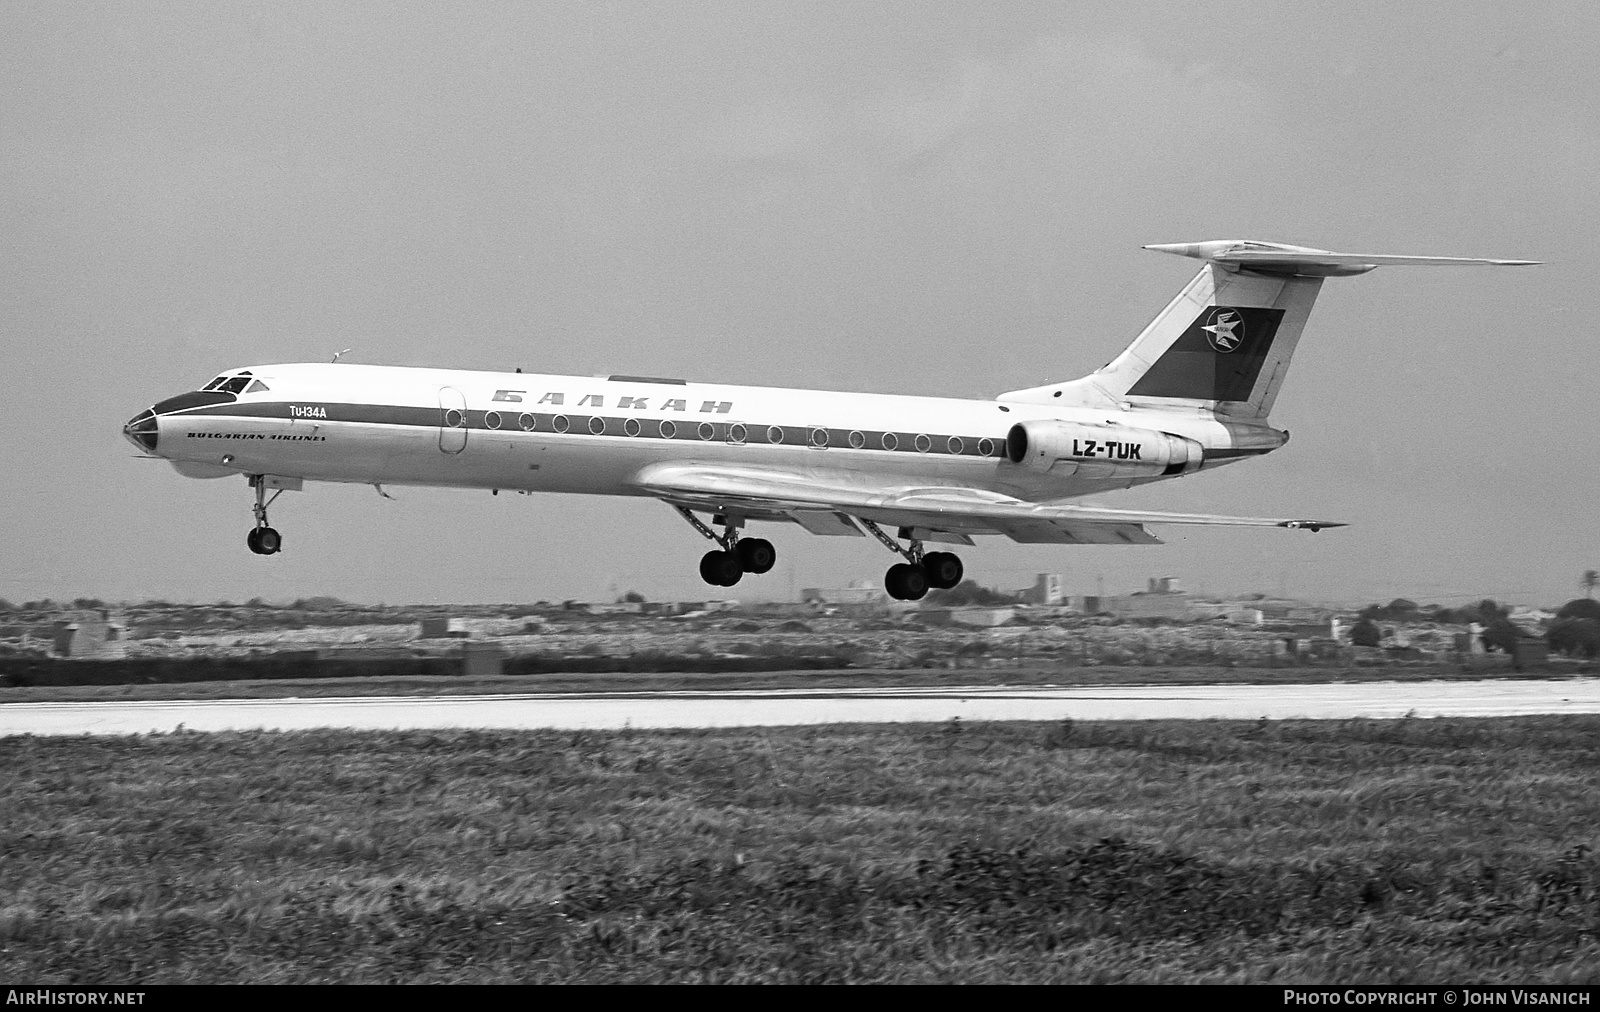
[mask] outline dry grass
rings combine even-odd
[[[998,724],[660,732],[255,733],[0,741],[0,978],[46,982],[137,981],[1590,981],[1600,977],[1599,718],[1549,717],[1481,720],[1219,723]]]

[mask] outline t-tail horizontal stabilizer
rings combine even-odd
[[[1340,253],[1319,249],[1249,240],[1218,240],[1192,243],[1153,244],[1142,248],[1185,256],[1262,273],[1296,276],[1335,276],[1360,274],[1380,266],[1529,266],[1540,262],[1523,260]]]

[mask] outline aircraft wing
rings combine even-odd
[[[1084,505],[1035,503],[984,490],[959,487],[897,486],[859,481],[854,474],[686,464],[656,464],[642,470],[634,481],[640,490],[679,507],[755,518],[793,521],[818,534],[859,534],[850,518],[928,532],[924,540],[959,540],[973,534],[1003,534],[1021,543],[1097,544],[1157,544],[1161,541],[1143,528],[1146,523],[1301,528],[1314,530],[1345,525],[1328,521],[1293,518],[1260,518],[1110,509]]]

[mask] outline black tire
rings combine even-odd
[[[258,554],[263,554],[259,544],[259,528],[252,528],[247,535],[247,546],[252,553]]]
[[[904,600],[904,595],[901,586],[901,578],[904,567],[900,564],[896,564],[888,569],[885,575],[884,584],[886,592],[893,600]]]
[[[960,583],[964,575],[964,567],[960,559],[952,553],[944,552],[935,552],[924,555],[923,566],[926,573],[929,586],[934,589],[952,589]]]
[[[922,567],[907,565],[907,571],[903,579],[903,589],[906,595],[904,599],[913,601],[920,600],[927,594],[929,587],[926,571]]]
[[[713,550],[704,555],[700,563],[700,575],[705,582],[714,586],[730,587],[738,583],[744,572],[737,555],[733,552]]]
[[[755,574],[763,574],[771,570],[775,564],[776,558],[775,549],[771,542],[764,539],[756,538],[738,541],[736,551],[743,571]]]
[[[281,535],[274,529],[270,527],[263,527],[258,529],[257,536],[257,543],[261,554],[270,555],[278,553],[281,549],[282,542]]]
[[[918,600],[926,595],[928,588],[927,576],[922,568],[905,563],[901,563],[889,568],[885,578],[885,587],[890,596],[898,600]]]

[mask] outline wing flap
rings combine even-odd
[[[824,536],[844,536],[865,537],[864,532],[854,524],[846,514],[824,510],[802,510],[790,511],[788,514],[793,520],[812,534]]]
[[[1344,524],[1313,519],[1245,517],[1111,509],[1066,503],[1033,503],[989,491],[959,487],[895,487],[866,484],[850,473],[794,472],[760,468],[659,464],[644,468],[634,479],[640,491],[689,508],[793,520],[810,530],[818,512],[857,517],[887,526],[925,529],[956,534],[1002,533],[1024,543],[1102,544],[1161,543],[1141,527],[1148,522],[1195,525],[1278,527],[1315,530]]]
[[[1152,535],[1140,524],[1124,523],[1079,523],[1043,520],[1017,520],[997,523],[998,530],[1014,541],[1026,544],[1163,544],[1161,540]]]

